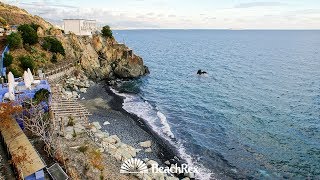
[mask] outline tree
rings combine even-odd
[[[112,29],[111,31],[110,26],[107,25],[103,27],[101,33],[102,31],[103,36],[107,37],[108,38],[112,38],[113,36]]]
[[[29,67],[31,71],[32,70],[35,68],[35,64],[33,60],[30,56],[21,56],[20,55],[19,60],[21,64],[21,67],[25,70],[27,70]]]
[[[18,33],[12,33],[8,36],[7,37],[7,44],[9,44],[9,47],[12,49],[16,49],[22,47],[22,38],[20,34]]]
[[[41,103],[39,102],[44,102],[48,103],[50,96],[50,92],[46,89],[43,88],[39,90],[35,93],[33,101],[37,104]]]
[[[45,149],[44,149],[49,155],[53,155],[54,154],[53,149],[55,143],[54,142],[54,136],[53,132],[54,132],[52,124],[52,121],[50,121],[49,113],[43,113],[43,111],[44,107],[42,103],[36,104],[29,102],[24,102],[24,107],[25,113],[24,122],[25,128],[35,135],[39,137],[45,144]]]
[[[28,24],[23,24],[18,27],[18,31],[21,32],[22,37],[24,45],[25,44],[27,44],[32,45],[37,43],[38,41],[38,36],[36,31]]]
[[[55,38],[50,37],[46,37],[45,36],[44,41],[42,44],[43,49],[48,50],[51,52],[55,53],[59,53],[64,56],[65,54],[65,52],[64,47],[63,47],[61,42]]]
[[[40,26],[40,25],[33,23],[30,24],[30,25],[37,33],[37,31]]]
[[[57,58],[56,54],[53,54],[51,60],[52,63],[56,63],[57,62]]]
[[[5,53],[4,56],[4,62],[3,62],[5,67],[8,67],[12,64],[13,60],[13,56],[11,54],[7,53]]]
[[[10,126],[10,120],[16,115],[22,112],[22,110],[21,106],[18,106],[13,103],[14,102],[9,102],[7,103],[0,103],[0,126],[2,126],[6,128],[9,128]]]

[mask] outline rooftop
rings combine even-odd
[[[12,156],[24,156],[24,152],[27,156],[28,157],[24,160],[23,160],[16,165],[20,172],[18,173],[22,173],[23,177],[27,177],[44,168],[46,166],[45,165],[26,136],[16,121],[17,120],[11,119],[9,122],[9,127],[0,126],[0,130],[7,147],[8,150]]]

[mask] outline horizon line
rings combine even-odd
[[[231,29],[225,28],[220,28],[222,29],[216,28],[113,28],[111,27],[112,30],[221,30],[238,31],[319,31],[320,29],[235,29],[229,28]]]

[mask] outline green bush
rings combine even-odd
[[[4,62],[3,62],[5,67],[9,67],[12,63],[13,61],[13,56],[11,54],[5,53],[4,56],[4,60],[3,58]]]
[[[15,77],[22,77],[23,74],[24,73],[19,70],[14,68],[12,68],[10,67],[10,70],[14,76]]]
[[[86,145],[81,145],[83,146],[78,147],[78,151],[82,152],[83,153],[84,153],[88,150],[88,146]]]
[[[50,37],[46,37],[45,36],[44,41],[42,44],[42,48],[51,52],[55,53],[59,53],[64,56],[65,55],[65,51],[63,47],[61,42],[55,38]]]
[[[37,31],[40,26],[40,25],[33,23],[30,24],[30,25],[37,33]]]
[[[12,49],[16,49],[22,47],[22,38],[20,34],[18,33],[11,33],[11,34],[7,36],[7,44],[9,44],[9,47]]]
[[[75,117],[69,116],[68,119],[69,119],[67,125],[68,126],[74,126],[75,125],[74,118]]]
[[[48,102],[50,96],[50,92],[46,89],[43,89],[43,88],[39,90],[35,93],[34,98],[34,100],[37,104],[43,101]]]
[[[107,37],[108,38],[112,38],[113,36],[112,29],[111,31],[110,26],[107,25],[103,27],[101,33],[102,31],[103,36]]]
[[[20,55],[19,60],[21,64],[21,67],[25,70],[27,70],[29,67],[31,71],[32,70],[35,68],[35,64],[33,59],[31,58],[33,57],[27,56],[21,56]]]
[[[57,60],[57,58],[56,54],[53,54],[51,60],[52,64],[53,63],[59,62]]]
[[[37,32],[30,26],[32,25],[27,24],[23,24],[18,27],[18,31],[21,32],[22,40],[23,38],[23,43],[26,44],[32,45],[38,43],[38,37]]]

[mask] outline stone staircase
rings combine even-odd
[[[87,116],[91,115],[89,111],[75,99],[73,98],[67,98],[62,92],[62,87],[58,84],[51,84],[52,97],[50,105],[50,108],[53,114],[55,121],[60,121],[66,119],[70,118],[68,117],[78,118],[87,120]]]

